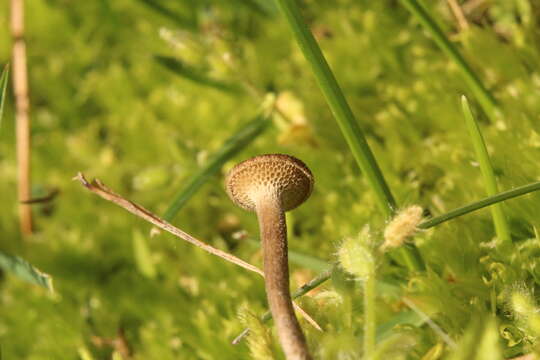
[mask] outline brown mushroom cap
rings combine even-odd
[[[255,197],[264,194],[277,194],[281,199],[281,204],[284,212],[295,208],[305,201],[310,195],[312,190],[314,180],[311,172],[307,166],[300,160],[288,155],[280,154],[267,154],[254,157],[238,164],[228,173],[226,181],[227,192],[234,203],[243,208],[250,211],[255,211]]]

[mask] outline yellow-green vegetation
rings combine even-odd
[[[286,153],[303,160],[313,172],[316,184],[310,200],[287,217],[293,296],[301,295],[296,302],[323,328],[321,332],[298,316],[314,359],[495,360],[540,353],[540,216],[539,184],[531,185],[511,200],[495,194],[540,181],[540,4],[535,0],[323,0],[126,0],[104,1],[27,0],[25,21],[32,122],[32,194],[35,199],[59,190],[51,200],[34,204],[35,235],[22,238],[18,228],[15,132],[11,71],[0,74],[0,200],[0,357],[7,359],[221,359],[226,360],[283,358],[272,322],[259,318],[267,309],[262,277],[207,253],[165,233],[150,235],[151,225],[87,191],[71,178],[80,170],[203,241],[262,268],[256,217],[234,206],[224,191],[224,175],[235,163],[261,153]],[[10,60],[9,1],[0,4],[0,72]],[[498,203],[493,218],[489,208],[469,213],[474,206],[451,212],[489,196]],[[247,326],[252,331],[236,345],[230,344]],[[310,292],[294,290],[316,277]]]

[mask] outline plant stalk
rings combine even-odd
[[[376,337],[376,287],[375,266],[375,262],[367,262],[365,265],[370,267],[369,276],[363,281],[364,299],[364,360],[370,360],[375,353]]]
[[[466,214],[480,209],[503,201],[529,193],[540,190],[540,182],[533,183],[506,191],[493,196],[490,196],[475,202],[450,211],[444,214],[432,218],[419,224],[417,228],[423,229],[427,229]]]

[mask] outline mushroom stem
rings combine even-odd
[[[269,306],[276,323],[279,339],[288,360],[307,360],[311,359],[304,336],[294,313],[289,287],[286,222],[284,212],[296,208],[310,196],[313,186],[313,175],[307,166],[300,160],[288,155],[280,154],[265,154],[243,161],[229,171],[226,181],[226,186],[228,194],[235,203],[245,209],[257,213],[264,256],[264,262],[265,284]]]
[[[278,336],[283,349],[288,360],[306,360],[311,359],[304,334],[301,329],[293,309],[289,286],[286,220],[280,198],[276,193],[266,193],[255,202],[255,208],[258,219],[264,256],[265,285],[269,306],[277,327]]]

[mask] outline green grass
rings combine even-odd
[[[319,85],[348,145],[350,150],[376,196],[379,209],[386,218],[392,217],[397,206],[393,196],[366,140],[345,97],[316,41],[301,15],[300,10],[295,0],[277,0],[279,5],[293,33],[296,40],[306,59],[310,65]],[[415,248],[414,252],[407,248],[400,248],[401,255],[408,268],[412,271],[423,269],[423,262]]]
[[[172,220],[181,209],[197,191],[210,178],[218,172],[226,162],[257,138],[271,124],[272,109],[273,105],[268,109],[264,109],[255,117],[249,121],[239,129],[235,130],[233,135],[225,141],[221,147],[204,166],[189,179],[183,189],[176,195],[175,195],[171,204],[165,212],[162,218],[168,221]]]
[[[444,53],[456,64],[462,75],[465,81],[477,99],[488,116],[495,121],[498,114],[497,104],[495,99],[482,82],[479,77],[465,59],[458,49],[448,38],[437,23],[425,8],[416,0],[401,0],[404,6],[413,14],[414,14]]]
[[[0,279],[0,345],[4,359],[74,359],[95,360],[119,358],[121,350],[110,345],[121,337],[130,347],[133,359],[255,359],[280,352],[272,322],[257,321],[267,310],[262,278],[218,259],[168,235],[147,236],[151,226],[91,194],[70,180],[78,171],[103,180],[108,186],[159,215],[167,214],[175,226],[254,265],[261,266],[260,250],[249,241],[258,235],[256,216],[232,205],[223,188],[223,175],[238,162],[259,153],[287,153],[302,159],[314,173],[316,188],[308,201],[290,214],[291,286],[299,303],[324,328],[322,333],[300,320],[316,359],[359,359],[372,347],[374,359],[506,359],[537,351],[540,272],[538,265],[539,245],[540,72],[539,7],[532,0],[492,0],[482,8],[471,8],[460,0],[471,28],[459,31],[445,1],[279,1],[284,7],[272,1],[142,1],[86,2],[70,7],[58,0],[27,2],[26,26],[32,126],[33,197],[41,197],[56,187],[60,194],[51,202],[35,204],[36,234],[23,243],[18,231],[13,99],[8,86],[0,135],[0,193],[3,209],[0,219],[0,251],[43,271],[54,279],[54,294],[3,269]],[[345,239],[357,239],[367,224],[377,250],[391,212],[415,204],[422,206],[426,214],[411,242],[417,249],[424,265],[413,270],[404,257],[375,250],[376,274],[370,303],[364,308],[364,282],[343,271],[336,256]],[[488,147],[491,185],[486,186],[478,156],[464,122],[461,94],[470,99],[473,119]],[[0,65],[11,59],[8,2],[0,6]],[[510,241],[502,251],[492,239],[501,237],[488,206],[502,202]],[[271,120],[256,111],[266,93],[275,94],[275,110]],[[230,344],[246,327],[254,327],[249,341]],[[285,17],[282,10],[298,4],[300,8]],[[169,68],[156,61],[156,55],[168,60]]]
[[[232,84],[216,79],[210,77],[206,74],[195,68],[183,63],[179,60],[168,56],[155,56],[155,61],[173,73],[186,79],[188,79],[198,84],[226,92],[238,92],[242,90],[238,85]]]
[[[0,130],[1,128],[4,105],[6,96],[6,92],[9,76],[9,68],[7,64],[2,71],[0,75]]]
[[[297,42],[311,68],[335,118],[349,146],[351,152],[376,195],[381,212],[387,217],[391,217],[396,204],[362,131],[357,122],[347,101],[315,39],[305,23],[295,0],[279,0],[277,1],[291,28]]]
[[[472,141],[478,161],[482,174],[487,194],[491,196],[496,195],[498,191],[497,183],[494,172],[484,140],[479,127],[471,111],[467,98],[464,95],[461,100],[464,115],[468,131]],[[502,208],[502,204],[494,204],[491,208],[492,215],[498,239],[502,243],[512,241],[508,224]]]

